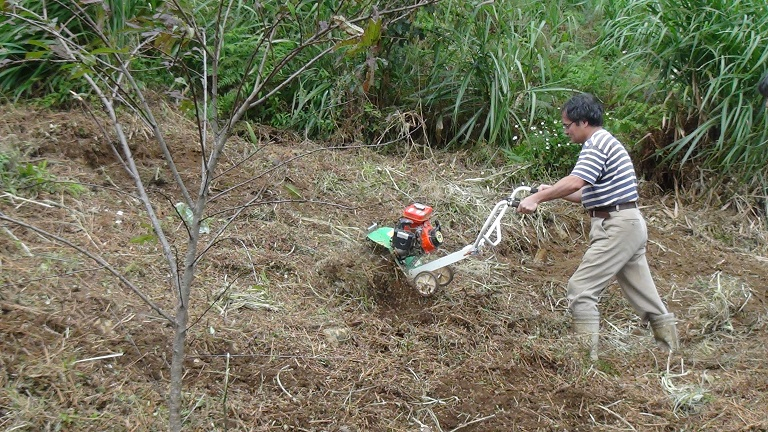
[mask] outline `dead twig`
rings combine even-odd
[[[287,365],[282,368],[278,372],[275,378],[277,383],[280,388],[291,400],[295,402],[299,400],[295,397],[289,392],[286,389],[283,385],[280,379],[280,375],[283,371],[288,370],[288,371],[292,370],[289,365]]]
[[[463,423],[455,428],[450,430],[449,432],[454,432],[459,430],[476,423],[487,420],[491,418],[495,417],[495,413],[484,417],[478,418],[477,418],[471,421]]]
[[[627,426],[630,430],[635,431],[637,431],[637,429],[631,425],[628,421],[614,411],[604,406],[598,404],[597,407],[602,409],[616,417],[618,419]]]
[[[25,256],[31,257],[33,255],[28,247],[10,231],[7,227],[3,227],[4,232],[24,251]]]

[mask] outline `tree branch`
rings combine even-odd
[[[172,324],[175,324],[175,320],[171,315],[167,313],[156,304],[136,286],[128,280],[105,260],[101,257],[93,254],[87,250],[65,239],[40,228],[16,219],[7,216],[0,211],[0,219],[31,230],[46,237],[68,246],[93,260],[115,276],[117,278],[137,295],[156,312]]]

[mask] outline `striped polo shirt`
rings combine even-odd
[[[571,174],[580,178],[589,184],[582,189],[582,204],[587,209],[624,203],[638,200],[637,181],[633,165],[628,153],[622,144],[606,130],[601,129],[596,132],[583,144],[577,161]]]

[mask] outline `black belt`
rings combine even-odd
[[[588,210],[588,214],[592,217],[596,217],[605,219],[610,217],[610,213],[615,212],[622,210],[628,209],[637,208],[637,202],[631,202],[624,203],[608,206],[596,207]]]

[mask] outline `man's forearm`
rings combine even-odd
[[[563,178],[553,185],[551,187],[541,190],[534,195],[538,203],[549,201],[560,198],[575,202],[581,202],[581,190],[586,184],[586,182],[580,178],[575,176],[570,175]]]
[[[575,203],[581,203],[582,193],[582,189],[580,189],[575,192],[571,193],[571,194],[564,197],[562,199]]]

